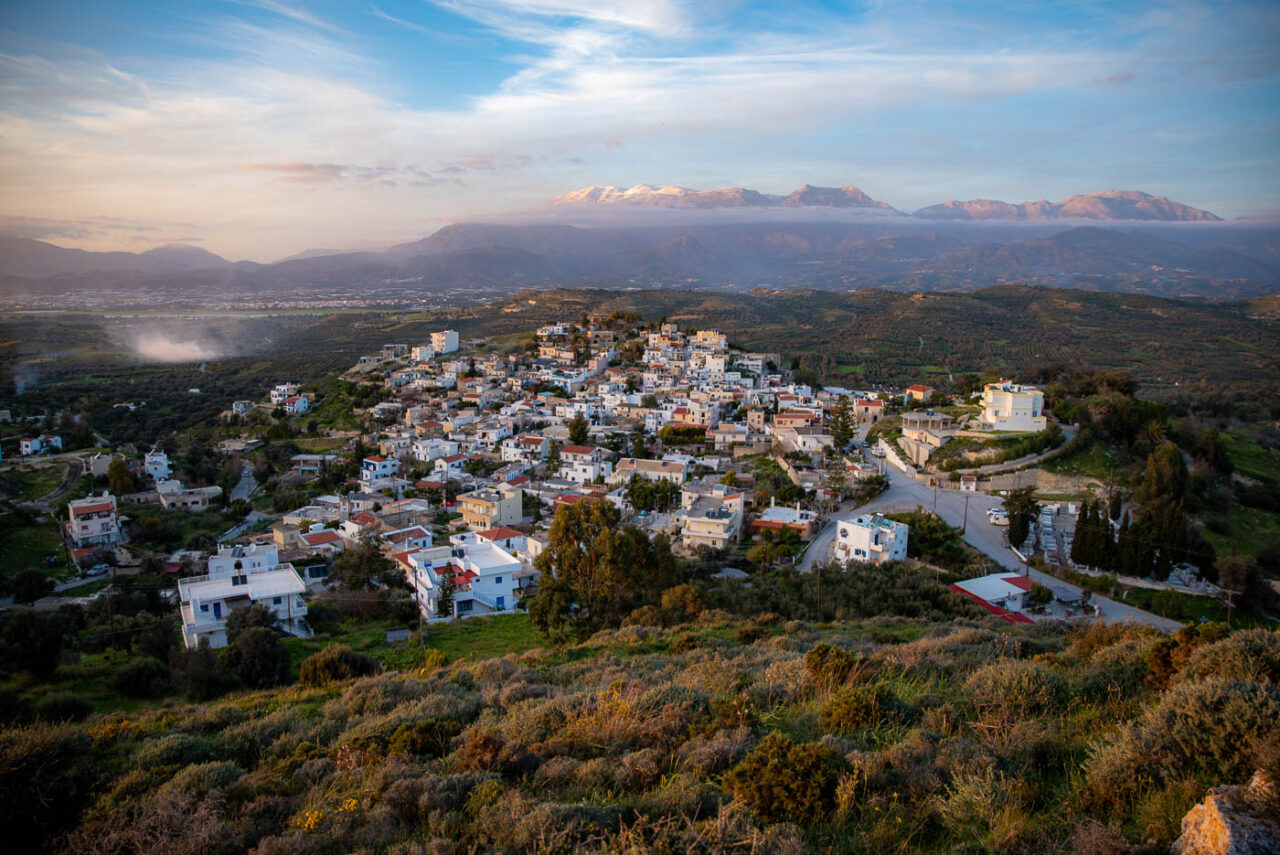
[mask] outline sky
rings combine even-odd
[[[1125,1],[735,2],[731,0],[236,0],[232,2],[6,1],[0,8],[0,232],[93,250],[140,250],[175,242],[197,245],[231,259],[273,260],[310,248],[364,249],[414,239],[461,219],[536,209],[558,193],[592,184],[675,184],[698,189],[738,186],[785,194],[801,184],[849,185],[905,211],[950,199],[1051,200],[1106,189],[1140,189],[1236,219],[1280,212],[1280,2]]]

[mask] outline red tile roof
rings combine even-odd
[[[504,526],[493,529],[484,531],[477,533],[477,537],[491,541],[505,540],[517,537],[523,537],[524,533],[510,527]]]
[[[566,445],[561,450],[561,454],[589,455],[596,451],[595,447],[579,445]]]
[[[303,534],[300,538],[310,546],[317,546],[341,541],[340,536],[335,532],[331,530]]]
[[[72,516],[78,516],[84,514],[108,512],[114,510],[112,503],[108,502],[103,502],[90,505],[72,506],[71,509]]]

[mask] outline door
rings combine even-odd
[[[213,610],[215,619],[221,619],[222,613],[221,605],[220,601],[213,604]]]

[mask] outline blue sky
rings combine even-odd
[[[1275,214],[1280,205],[1280,5],[1273,2],[777,2],[600,0],[119,2],[11,2],[0,13],[0,228],[77,247],[142,249],[172,241],[193,242],[229,257],[270,260],[310,247],[365,247],[421,236],[454,219],[531,209],[562,191],[590,184],[673,183],[698,188],[737,186],[784,194],[800,184],[855,185],[905,211],[951,198],[1040,199],[1106,189],[1140,189],[1235,217]]]

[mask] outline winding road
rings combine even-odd
[[[838,519],[846,520],[863,513],[913,510],[918,506],[933,511],[948,524],[958,528],[964,526],[964,540],[1007,570],[1024,573],[1024,565],[1005,545],[1004,529],[992,525],[988,522],[986,510],[1001,505],[1002,498],[978,493],[964,493],[951,489],[935,489],[888,464],[890,488],[858,509],[842,508],[813,540],[799,565],[801,572],[809,572],[815,564],[830,561]],[[1100,610],[1107,623],[1131,622],[1148,624],[1165,631],[1176,631],[1182,624],[1095,594],[1090,599]],[[1053,590],[1079,596],[1080,588],[1031,568],[1029,577]]]

